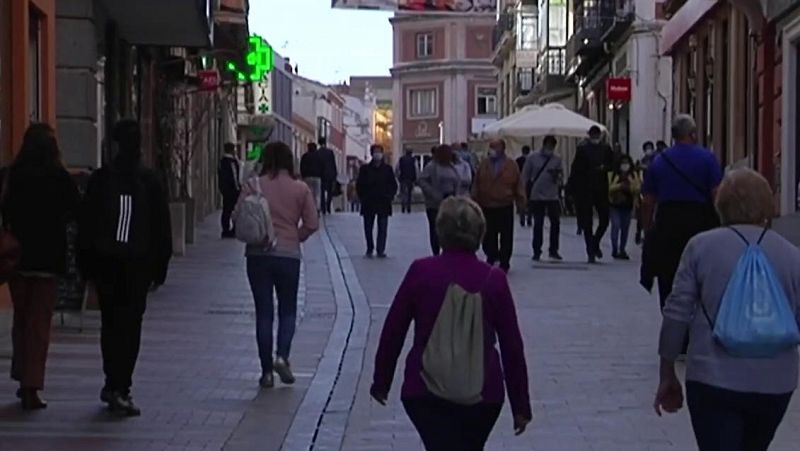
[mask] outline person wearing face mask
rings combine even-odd
[[[570,174],[569,187],[575,201],[579,228],[583,232],[589,264],[593,264],[603,257],[600,244],[609,224],[608,177],[608,172],[613,166],[613,153],[611,147],[603,142],[601,129],[597,126],[592,126],[589,131],[589,137],[578,146]],[[595,230],[593,224],[595,210],[598,216],[598,224]]]
[[[545,215],[549,218],[550,226],[549,256],[553,260],[559,261],[563,259],[559,254],[560,220],[561,210],[560,199],[560,188],[562,177],[562,159],[554,153],[557,142],[555,136],[545,136],[541,150],[533,153],[529,156],[523,168],[522,179],[526,185],[529,202],[529,210],[532,214],[534,226],[533,235],[533,259],[538,262],[541,258],[543,241],[543,233]]]
[[[392,213],[392,202],[398,190],[398,185],[392,167],[384,162],[384,150],[382,146],[375,144],[370,149],[372,157],[371,162],[360,168],[356,185],[356,190],[361,203],[361,214],[364,219],[364,228],[367,248],[366,255],[370,259],[376,250],[379,258],[385,258],[388,227],[388,219]],[[376,218],[378,223],[377,242],[377,248],[374,238],[374,229]]]
[[[455,161],[455,156],[451,146],[445,144],[438,146],[434,155],[434,159],[424,167],[418,182],[425,198],[427,219],[429,224],[429,236],[432,254],[436,256],[441,252],[436,228],[436,220],[441,202],[447,198],[468,193],[464,188],[459,169]]]
[[[520,211],[525,209],[525,202],[526,198],[521,180],[520,172],[515,161],[506,157],[506,143],[499,138],[491,143],[488,158],[483,161],[478,170],[472,189],[472,197],[481,207],[486,218],[487,227],[483,245],[484,252],[490,265],[498,264],[507,273],[510,269],[510,262],[513,249],[514,219],[514,209],[515,203]]]
[[[609,174],[609,196],[611,219],[611,227],[612,255],[614,259],[625,260],[630,259],[626,251],[629,229],[634,208],[638,203],[641,190],[641,182],[638,175],[633,166],[633,161],[629,155],[623,155],[620,159],[620,163],[617,169]]]

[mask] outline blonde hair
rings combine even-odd
[[[447,198],[441,203],[436,221],[436,231],[443,249],[448,250],[454,249],[475,252],[479,249],[486,230],[486,222],[481,209],[476,203],[467,197],[460,196]]]
[[[738,169],[730,172],[725,176],[718,190],[716,201],[716,207],[723,225],[747,224],[760,225],[766,225],[775,216],[775,208],[773,192],[767,180],[759,173],[750,169]]]

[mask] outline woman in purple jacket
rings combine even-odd
[[[517,435],[522,434],[532,417],[523,344],[512,296],[505,274],[480,261],[475,254],[480,247],[486,226],[481,210],[473,201],[462,197],[451,197],[441,204],[436,226],[443,250],[443,255],[417,260],[412,264],[398,291],[385,321],[376,358],[371,396],[385,406],[397,363],[410,323],[415,322],[413,346],[406,359],[405,378],[401,395],[404,407],[428,451],[449,450],[482,450],[499,416],[507,389],[514,418],[514,428]],[[484,382],[481,402],[473,405],[459,405],[431,395],[421,375],[422,357],[450,284],[456,283],[468,291],[482,294],[484,323]],[[500,352],[494,347],[499,342]]]

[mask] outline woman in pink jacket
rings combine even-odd
[[[264,388],[274,387],[273,371],[277,373],[284,384],[293,384],[295,380],[289,364],[289,355],[296,324],[296,315],[301,257],[300,244],[308,239],[319,227],[319,219],[314,198],[307,185],[295,177],[294,160],[291,150],[284,142],[272,142],[264,148],[260,177],[249,182],[243,189],[240,200],[253,193],[255,183],[260,184],[260,188],[269,205],[277,243],[270,246],[248,245],[246,251],[248,277],[255,302],[256,318],[256,334],[262,370],[260,385]],[[274,304],[273,293],[277,293],[278,305],[278,326],[276,355],[273,360],[273,318]]]

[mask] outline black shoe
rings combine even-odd
[[[385,259],[387,258],[387,254],[384,252],[379,252],[377,255],[378,258],[381,259]]]
[[[101,390],[100,395],[100,400],[104,403],[108,404],[112,401],[114,393],[111,389],[105,387]]]
[[[289,385],[294,384],[296,380],[291,370],[289,362],[285,359],[281,357],[276,357],[274,364],[274,370],[278,375],[282,383]]]
[[[541,253],[534,253],[533,257],[532,258],[533,261],[537,261],[537,262],[541,260]]]
[[[625,252],[623,251],[618,254],[617,258],[621,260],[630,260],[630,256]]]
[[[222,232],[221,237],[224,239],[228,239],[235,238],[235,233],[232,231],[225,231],[227,232]]]
[[[597,259],[603,259],[604,257],[604,255],[601,249],[598,247],[595,252],[595,255]]]
[[[373,252],[372,250],[369,250],[365,253],[365,257],[369,259],[373,258]]]
[[[619,253],[614,251],[613,253],[612,251],[612,259],[618,260],[619,258]]]
[[[596,264],[597,262],[596,256],[592,255],[591,254],[588,258],[588,263],[591,264]]]
[[[551,252],[550,251],[549,256],[551,260],[559,261],[563,261],[563,257],[557,252]]]
[[[20,389],[19,396],[21,400],[21,406],[23,410],[39,410],[47,408],[48,403],[39,396],[38,390],[34,389]]]
[[[275,384],[274,380],[274,376],[272,372],[270,370],[270,372],[263,374],[259,381],[260,388],[269,389],[273,388]]]
[[[116,415],[124,417],[136,417],[141,415],[141,411],[134,403],[132,398],[128,395],[123,395],[118,392],[112,392],[109,396],[108,408],[110,412]]]
[[[636,235],[635,240],[635,244],[638,245],[642,244],[642,239],[641,235]]]

